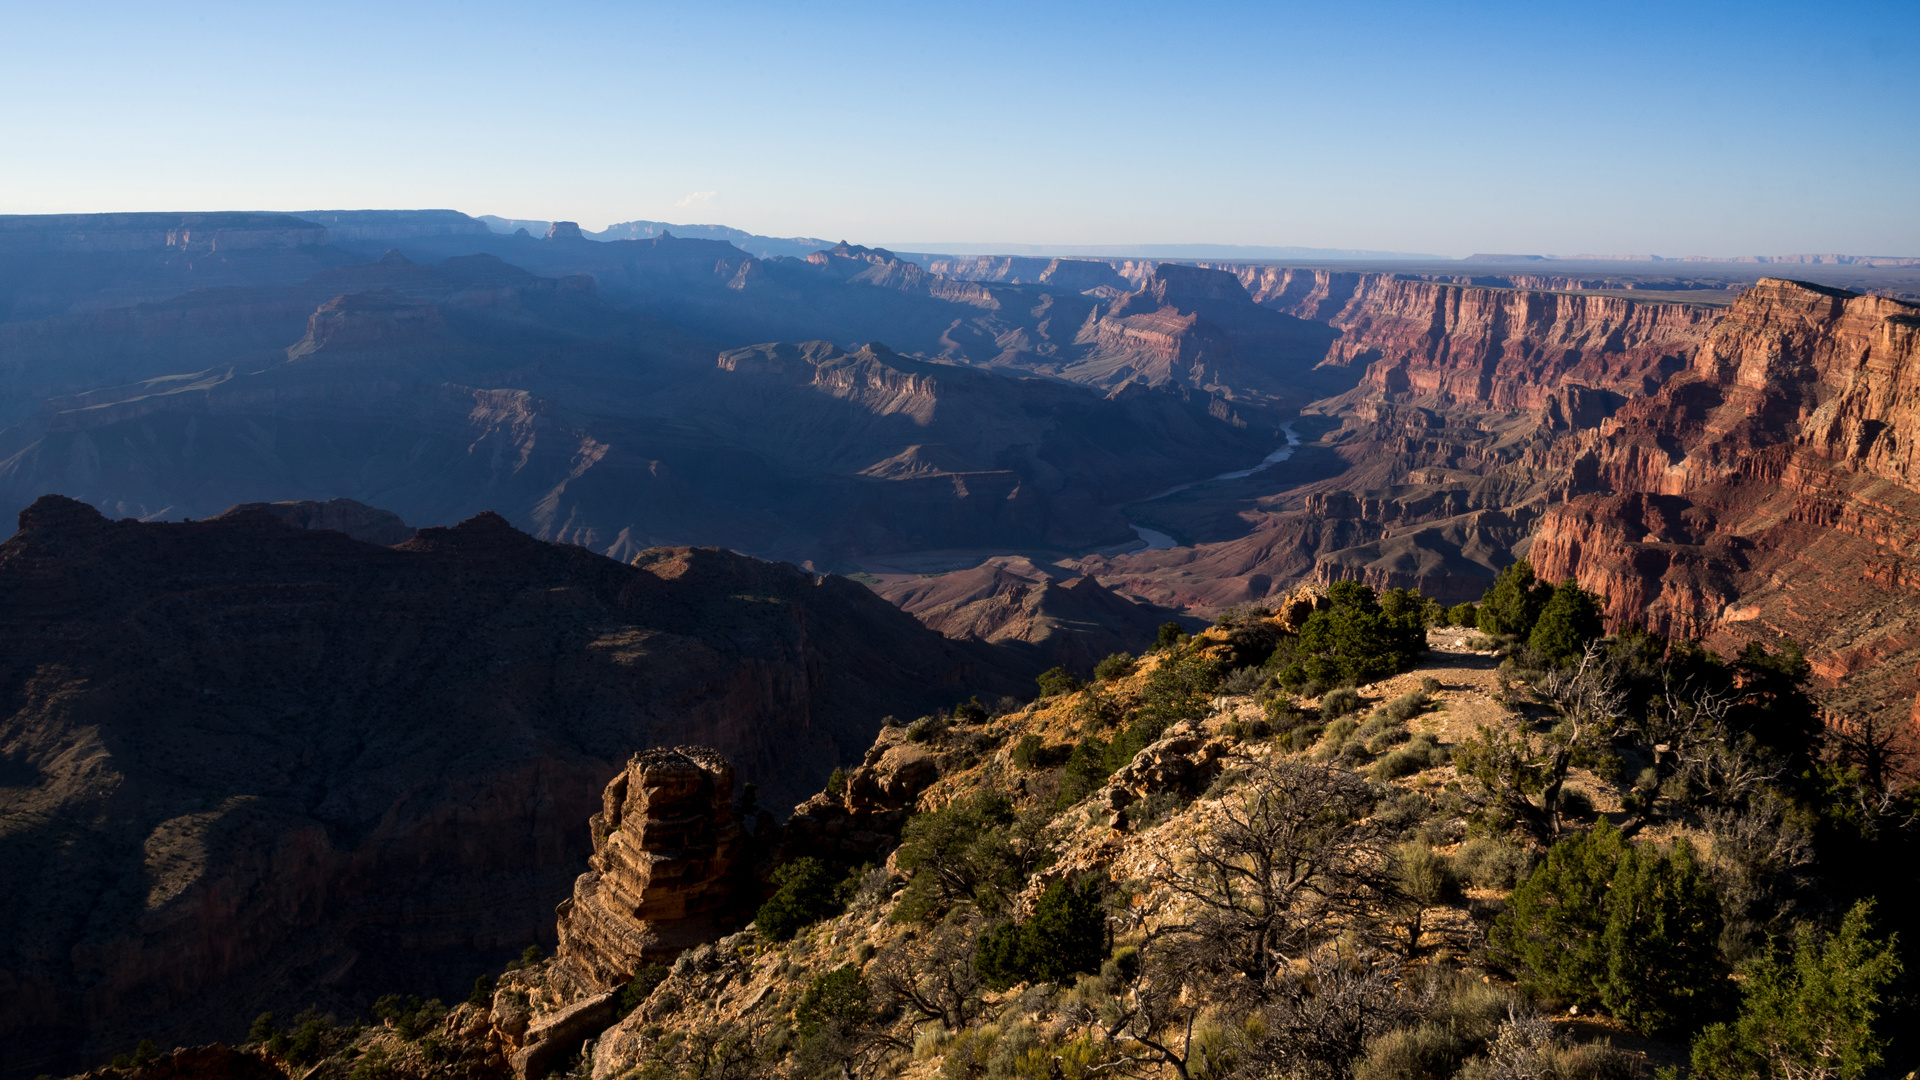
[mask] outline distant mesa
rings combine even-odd
[[[585,240],[577,223],[570,221],[555,221],[551,225],[546,235],[547,240]]]
[[[383,546],[393,546],[412,540],[414,533],[397,514],[345,498],[337,498],[324,501],[313,500],[245,503],[236,505],[212,520],[219,521],[263,512],[298,528],[310,530],[330,530],[344,533],[354,539]]]
[[[164,249],[230,252],[249,249],[319,246],[329,242],[329,232],[323,225],[288,214],[241,212],[209,213],[151,213],[0,216],[0,252],[112,253]]]

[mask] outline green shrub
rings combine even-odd
[[[943,1080],[978,1080],[986,1075],[999,1035],[999,1028],[993,1024],[959,1032],[946,1048],[941,1070]]]
[[[1323,730],[1322,742],[1336,747],[1343,744],[1357,732],[1360,723],[1349,716],[1344,716],[1326,725]]]
[[[1276,739],[1276,745],[1281,749],[1288,752],[1302,752],[1310,749],[1323,737],[1324,729],[1321,725],[1311,724],[1293,728]]]
[[[992,927],[980,936],[975,968],[993,989],[1004,989],[1022,980],[1060,982],[1073,974],[1098,972],[1106,955],[1106,918],[1098,879],[1089,879],[1076,887],[1055,880],[1037,902],[1027,922]]]
[[[390,1080],[398,1074],[388,1060],[388,1056],[384,1048],[376,1046],[372,1048],[356,1062],[353,1069],[348,1075],[348,1080]]]
[[[1513,990],[1462,974],[1456,974],[1431,1019],[1445,1025],[1473,1043],[1484,1043],[1493,1039],[1506,1019],[1521,1011],[1522,1001]]]
[[[1063,667],[1057,666],[1044,672],[1036,678],[1041,697],[1045,698],[1074,692],[1082,688],[1083,684]]]
[[[905,825],[894,864],[910,877],[906,893],[890,917],[901,922],[934,922],[957,902],[972,900],[990,913],[1004,908],[1025,884],[1030,875],[1051,858],[1051,849],[1038,838],[1045,819],[1039,814],[1018,815],[1005,796],[990,790],[938,810],[914,815]]]
[[[1066,761],[1056,801],[1057,808],[1064,809],[1076,804],[1101,787],[1114,770],[1107,765],[1109,744],[1097,738],[1090,737],[1083,740],[1073,748]]]
[[[1358,723],[1349,717],[1343,717],[1325,726],[1314,752],[1314,757],[1319,760],[1330,760],[1341,756],[1348,745],[1361,745],[1354,742],[1352,737],[1359,727]]]
[[[1590,796],[1580,788],[1562,787],[1558,807],[1558,811],[1563,820],[1580,821],[1591,820],[1597,815]]]
[[[1431,704],[1431,699],[1425,690],[1415,690],[1399,696],[1384,704],[1380,710],[1390,721],[1402,723],[1423,713]]]
[[[1142,688],[1140,705],[1133,711],[1130,728],[1137,729],[1142,740],[1126,758],[1160,737],[1167,727],[1179,722],[1203,720],[1210,712],[1212,699],[1221,678],[1221,663],[1193,651],[1187,651],[1163,659],[1146,679]]]
[[[1410,737],[1404,725],[1387,721],[1382,716],[1363,725],[1356,731],[1356,738],[1360,739],[1370,754],[1381,754],[1407,741]]]
[[[1328,692],[1321,698],[1320,711],[1323,720],[1333,720],[1358,710],[1362,703],[1358,691],[1350,687],[1342,687]]]
[[[1370,587],[1349,580],[1335,583],[1329,591],[1329,608],[1312,613],[1302,628],[1297,643],[1296,657],[1280,674],[1282,684],[1296,686],[1312,681],[1367,681],[1405,670],[1426,647],[1423,599],[1408,590],[1390,590],[1383,604]]]
[[[1478,624],[1478,606],[1471,602],[1463,602],[1449,609],[1447,615],[1449,624],[1456,627],[1477,628]]]
[[[1874,1029],[1881,1018],[1884,992],[1902,973],[1895,937],[1875,938],[1871,926],[1872,901],[1862,901],[1849,910],[1837,932],[1823,941],[1809,924],[1798,925],[1790,955],[1764,954],[1743,980],[1739,1016],[1730,1024],[1715,1024],[1702,1031],[1692,1046],[1692,1071],[1704,1080],[1728,1080],[1756,1076],[1827,1076],[1855,1080],[1881,1064],[1887,1039]]]
[[[1073,750],[1066,745],[1048,747],[1040,735],[1029,733],[1016,744],[1010,754],[1010,758],[1015,767],[1028,771],[1049,769],[1063,763]]]
[[[444,1006],[437,1000],[424,1000],[416,995],[387,994],[376,999],[370,1012],[376,1020],[389,1022],[400,1037],[412,1041],[429,1032],[445,1015]]]
[[[848,778],[846,771],[843,767],[836,766],[830,774],[826,783],[826,792],[837,797],[844,796],[847,788]]]
[[[469,996],[467,1003],[474,1006],[485,1007],[490,1005],[497,981],[490,975],[484,974],[476,978]]]
[[[1426,732],[1413,737],[1407,744],[1388,753],[1375,764],[1375,779],[1391,780],[1414,774],[1443,763],[1447,760],[1447,751],[1438,745],[1435,736]]]
[[[1176,622],[1166,622],[1159,627],[1155,645],[1155,650],[1163,650],[1179,644],[1187,639],[1188,635],[1180,624]]]
[[[1578,657],[1589,642],[1596,640],[1604,635],[1604,622],[1598,597],[1569,580],[1553,590],[1530,631],[1528,642],[1532,649],[1551,662],[1565,663]]]
[[[813,977],[795,1009],[794,1018],[798,1032],[804,1040],[833,1027],[855,1028],[872,1016],[871,990],[860,970],[850,964]]]
[[[1240,740],[1256,740],[1270,738],[1275,731],[1271,722],[1264,718],[1256,718],[1251,720],[1234,720],[1225,725],[1224,732],[1228,737]]]
[[[1131,673],[1135,666],[1136,660],[1129,654],[1123,652],[1112,654],[1098,662],[1094,669],[1094,677],[1097,682],[1107,682],[1122,678]]]
[[[776,869],[771,877],[777,891],[759,907],[754,921],[759,932],[774,941],[788,941],[801,929],[831,914],[836,907],[834,893],[835,877],[819,859],[803,857]]]
[[[275,1019],[274,1014],[269,1011],[258,1015],[251,1024],[247,1038],[247,1042],[253,1044],[265,1044],[276,1034]]]
[[[947,728],[949,722],[945,717],[931,716],[924,716],[917,719],[907,726],[906,737],[909,742],[920,743],[932,740]]]
[[[1707,1018],[1721,981],[1717,943],[1721,927],[1720,903],[1684,839],[1665,852],[1630,842],[1603,819],[1593,832],[1561,841],[1515,891],[1492,933],[1491,942],[1520,967],[1529,990],[1573,1004],[1600,1008],[1642,1031],[1658,1035]]]
[[[1486,838],[1477,838],[1464,843],[1455,854],[1455,862],[1463,878],[1477,889],[1510,890],[1532,869],[1532,860],[1524,848],[1503,841]]]
[[[1274,731],[1289,730],[1305,722],[1308,714],[1299,708],[1287,694],[1278,694],[1266,702],[1264,710],[1265,720]]]
[[[1266,681],[1266,675],[1259,667],[1245,666],[1232,669],[1220,682],[1218,687],[1219,693],[1238,696],[1245,696],[1255,694]]]
[[[1353,1080],[1450,1080],[1470,1049],[1466,1041],[1454,1031],[1438,1024],[1426,1023],[1416,1027],[1399,1029],[1373,1038],[1367,1045],[1366,1056],[1358,1062],[1352,1073]]]
[[[1521,560],[1502,571],[1483,597],[1477,612],[1477,627],[1487,634],[1525,637],[1530,634],[1554,590],[1551,585],[1536,581],[1534,571],[1529,561]]]
[[[622,1018],[630,1014],[648,999],[656,988],[670,975],[670,969],[665,965],[658,963],[649,963],[639,969],[621,990],[615,1002],[616,1015]]]
[[[289,1039],[284,1054],[288,1061],[296,1065],[310,1064],[325,1056],[326,1043],[333,1030],[332,1025],[326,1018],[307,1014]]]

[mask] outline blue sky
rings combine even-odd
[[[1920,3],[1778,4],[699,3],[29,4],[0,0],[0,212],[428,206],[601,225],[634,218],[725,223],[757,232],[882,242],[1231,243],[1441,252],[1732,254],[1826,252],[1920,255]]]

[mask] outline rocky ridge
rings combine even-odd
[[[709,1067],[716,1058],[742,1070],[768,1070],[800,1051],[793,1028],[807,992],[834,971],[860,974],[885,1038],[873,1040],[888,1072],[915,1077],[941,1076],[948,1059],[972,1052],[969,1040],[1014,1037],[1058,1055],[1097,1053],[1103,1062],[1125,1050],[1121,1029],[1095,1034],[1102,993],[1125,997],[1133,974],[1123,966],[1059,982],[1022,982],[994,991],[972,974],[971,947],[955,953],[955,944],[982,929],[977,915],[947,925],[899,915],[914,873],[888,860],[865,871],[843,909],[784,942],[749,926],[693,946],[619,995],[601,988],[642,970],[630,955],[590,986],[576,984],[568,953],[506,974],[491,997],[448,1010],[426,1037],[398,1035],[394,1027],[340,1031],[310,1075],[331,1080],[374,1052],[402,1075],[536,1078],[546,1068],[583,1078],[614,1080],[638,1070]],[[1148,929],[1176,918],[1182,909],[1159,888],[1168,872],[1261,789],[1251,779],[1267,768],[1328,757],[1311,749],[1322,725],[1309,723],[1305,743],[1269,736],[1261,701],[1233,694],[1219,695],[1201,717],[1174,725],[1083,798],[1055,808],[1059,766],[1016,763],[1016,746],[1069,744],[1085,734],[1089,712],[1136,701],[1159,666],[1186,656],[1231,656],[1249,625],[1207,631],[1182,649],[1147,657],[1130,675],[1000,716],[952,723],[929,737],[887,727],[840,793],[823,792],[796,809],[784,856],[834,851],[857,866],[859,850],[819,842],[856,835],[850,828],[823,834],[822,823],[896,823],[865,834],[885,854],[906,815],[962,806],[987,791],[1005,791],[1024,818],[1047,823],[1021,842],[1044,844],[1051,856],[1020,883],[1008,915],[1027,918],[1049,885],[1094,878],[1119,895],[1111,921],[1115,948],[1125,953]],[[1462,852],[1468,830],[1459,775],[1444,755],[1483,724],[1515,724],[1512,691],[1458,631],[1434,631],[1431,654],[1405,674],[1361,688],[1366,703],[1382,703],[1409,693],[1430,694],[1434,710],[1405,725],[1442,760],[1386,784],[1376,812],[1394,831],[1416,827],[1438,853]],[[1470,889],[1419,912],[1424,971],[1464,973],[1499,1009],[1495,1022],[1525,1005],[1483,962],[1485,920],[1507,889],[1474,881]],[[1676,1061],[1675,1048],[1572,1013],[1553,1013],[1554,1028],[1580,1040],[1608,1038],[1644,1068]],[[1620,791],[1597,775],[1576,768],[1570,783],[1603,812],[1619,814]],[[608,803],[632,798],[616,779]],[[1669,838],[1698,830],[1683,823],[1661,833]],[[439,1066],[421,1049],[436,1043]],[[285,1067],[261,1047],[255,1057]],[[1290,608],[1273,618],[1294,625]]]

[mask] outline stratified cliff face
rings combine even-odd
[[[1562,439],[1599,423],[1627,403],[1654,392],[1687,363],[1717,317],[1714,308],[1401,280],[1387,275],[1242,267],[1242,278],[1261,302],[1329,321],[1340,333],[1326,351],[1325,368],[1353,370],[1362,385],[1308,408],[1320,436],[1285,465],[1239,483],[1210,485],[1133,509],[1132,520],[1197,541],[1192,547],[1082,562],[1112,587],[1160,605],[1208,609],[1271,597],[1304,580],[1361,579],[1378,588],[1413,587],[1448,601],[1477,598],[1499,569],[1524,554],[1540,514],[1567,494],[1569,464],[1553,452]]]
[[[1225,271],[1160,263],[1137,290],[1119,297],[1103,311],[1091,313],[1076,339],[1085,354],[1058,370],[1065,377],[1099,386],[1115,386],[1132,380],[1151,385],[1186,385],[1229,396],[1266,396],[1303,403],[1311,397],[1345,388],[1315,370],[1335,335],[1326,327],[1255,304],[1239,279]]]
[[[1615,621],[1645,623],[1672,635],[1704,637],[1725,647],[1745,639],[1785,634],[1806,645],[1820,675],[1843,682],[1841,698],[1905,715],[1920,674],[1920,564],[1920,306],[1771,278],[1743,294],[1695,353],[1687,370],[1562,450],[1575,494],[1543,516],[1531,550],[1538,570],[1551,577],[1574,577],[1606,594]]]
[[[1692,305],[1639,303],[1616,298],[1463,287],[1424,282],[1387,280],[1376,276],[1368,280],[1336,319],[1344,334],[1329,350],[1327,363],[1367,366],[1366,384],[1383,400],[1427,399],[1446,405],[1471,405],[1504,410],[1539,409],[1562,387],[1574,385],[1622,398],[1652,393],[1704,336],[1715,315],[1711,309]],[[1567,418],[1592,423],[1599,416]],[[1596,401],[1587,410],[1605,408]]]
[[[386,548],[282,520],[283,508],[245,506],[215,520],[161,524],[108,520],[86,505],[49,495],[21,515],[21,531],[0,547],[0,866],[0,1034],[12,1073],[70,1071],[78,1054],[122,1049],[141,1036],[182,1043],[239,1036],[229,1026],[265,1009],[364,1008],[367,995],[407,986],[454,1000],[480,971],[550,931],[553,907],[590,854],[583,822],[637,748],[697,742],[722,749],[773,800],[794,800],[868,745],[883,715],[917,715],[968,696],[1016,691],[1031,674],[1002,674],[990,649],[946,641],[856,583],[710,549],[652,549],[627,566],[577,547],[535,541],[490,514]]]
[[[558,948],[553,968],[557,980],[585,995],[622,987],[645,962],[668,960],[684,949],[720,936],[716,916],[736,899],[728,879],[743,832],[733,810],[733,768],[724,756],[705,747],[684,746],[638,753],[605,789],[602,810],[589,821],[594,847],[589,870],[575,881],[573,895],[558,907]]]

